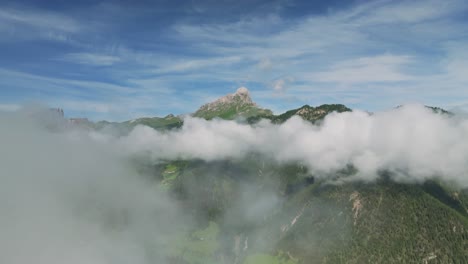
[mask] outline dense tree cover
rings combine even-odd
[[[350,182],[345,184],[332,184],[317,179],[299,164],[278,164],[252,156],[245,160],[216,162],[182,161],[158,165],[163,174],[159,179],[167,185],[167,172],[177,171],[177,176],[170,179],[169,191],[196,220],[198,228],[182,235],[171,256],[172,263],[200,263],[201,259],[210,264],[206,257],[215,263],[255,263],[251,261],[266,261],[272,263],[425,263],[468,263],[468,220],[466,207],[467,193],[436,181],[429,181],[423,184],[402,184],[391,181],[391,175],[385,174],[375,183]],[[216,224],[216,236],[210,235],[209,249],[196,239],[197,235],[213,228]],[[345,178],[347,173],[354,173],[351,168],[340,176]],[[197,257],[190,258],[187,252],[194,252]],[[196,252],[203,249],[203,254]]]

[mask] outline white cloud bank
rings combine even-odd
[[[176,206],[152,184],[141,178],[123,156],[119,155],[110,147],[74,133],[70,134],[51,133],[40,129],[30,122],[24,122],[10,113],[0,113],[0,226],[0,263],[7,264],[29,263],[46,264],[70,263],[75,264],[133,263],[138,264],[165,263],[161,254],[167,250],[167,238],[182,226],[181,219]]]
[[[267,122],[263,122],[253,127],[231,121],[207,121],[199,119],[187,118],[181,131],[159,132],[147,127],[137,127],[126,137],[119,139],[119,144],[123,149],[136,153],[143,151],[150,153],[154,159],[197,158],[206,160],[239,159],[252,152],[263,154],[280,162],[302,162],[318,175],[325,177],[351,164],[360,171],[355,177],[370,180],[375,179],[377,171],[386,170],[394,172],[400,181],[418,181],[437,176],[468,186],[468,120],[434,113],[421,105],[410,105],[396,109],[371,115],[365,112],[357,111],[346,113],[329,115],[320,126],[313,125],[298,118],[293,118],[281,125],[273,125]]]
[[[412,77],[401,72],[399,68],[411,62],[411,58],[408,56],[399,56],[387,54],[373,57],[365,57],[337,63],[331,67],[328,71],[320,72],[311,75],[310,81],[345,83],[349,84],[358,83],[387,82],[410,81]]]

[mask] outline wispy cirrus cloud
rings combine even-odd
[[[130,79],[126,80],[128,85],[111,84],[106,82],[74,79],[55,78],[15,71],[0,69],[0,110],[16,110],[23,104],[28,104],[32,102],[39,102],[46,103],[51,106],[64,108],[69,116],[85,116],[95,120],[126,120],[140,116],[166,115],[166,111],[177,111],[176,113],[185,112],[184,108],[188,105],[195,107],[192,103],[181,96],[178,101],[173,101],[173,90],[167,87],[163,81],[138,79],[134,80]],[[21,94],[33,94],[15,103],[3,103],[4,98],[21,98]]]
[[[121,61],[121,58],[117,56],[107,55],[103,54],[91,53],[84,52],[82,53],[69,53],[64,55],[61,59],[65,61],[73,63],[90,65],[101,66],[110,66]]]
[[[153,73],[160,74],[165,74],[187,72],[191,72],[205,69],[210,67],[229,66],[240,62],[244,59],[238,56],[231,56],[227,57],[215,57],[207,59],[183,60],[179,62],[165,64],[152,71]]]
[[[437,104],[442,106],[446,103],[433,98],[441,97],[438,86],[443,86],[442,79],[448,78],[448,65],[443,56],[450,57],[443,45],[454,37],[464,37],[459,29],[464,23],[457,20],[456,16],[468,8],[465,2],[456,1],[419,1],[405,2],[375,1],[324,14],[306,16],[294,21],[275,14],[263,20],[253,18],[244,18],[232,23],[199,25],[179,23],[174,26],[179,41],[193,45],[203,54],[203,62],[213,60],[215,63],[221,54],[226,57],[248,58],[239,63],[227,64],[211,69],[204,67],[184,67],[175,78],[179,79],[203,73],[223,79],[228,83],[236,79],[238,83],[252,83],[256,89],[265,91],[260,99],[265,105],[280,104],[278,98],[290,101],[289,106],[302,102],[353,102],[352,106],[358,106],[372,110],[379,104],[389,107],[409,101],[417,101]],[[460,60],[452,61],[450,65],[468,64]],[[286,80],[281,76],[291,76],[294,82]],[[464,67],[457,65],[456,70],[462,72]],[[451,67],[452,76],[456,67]],[[268,90],[274,92],[267,97]],[[274,94],[281,90],[281,96]],[[428,80],[439,80],[435,83]],[[437,27],[437,31],[429,30]],[[260,28],[272,29],[266,31]],[[190,59],[186,65],[191,65]],[[230,70],[230,74],[223,73]],[[468,96],[462,92],[461,96]]]
[[[392,3],[388,1],[381,1],[381,5],[371,10],[365,8],[361,14],[360,22],[366,24],[375,24],[386,23],[390,24],[401,23],[418,23],[430,20],[440,19],[452,14],[464,12],[466,9],[466,5],[464,1],[458,0],[443,1],[435,0],[431,0],[427,1],[400,1]]]
[[[302,1],[286,2],[278,1],[273,9],[266,3],[255,2],[258,10],[247,10],[248,5],[236,4],[235,14],[220,9],[224,4],[197,7],[192,3],[177,5],[148,6],[142,5],[128,6],[124,3],[83,5],[60,12],[35,8],[0,9],[0,32],[9,32],[3,36],[6,41],[45,39],[59,43],[43,47],[40,42],[21,63],[12,58],[0,67],[20,74],[10,75],[9,80],[16,84],[7,86],[24,91],[25,98],[58,90],[65,97],[106,103],[101,98],[138,98],[147,109],[163,109],[163,105],[176,106],[167,111],[191,112],[197,108],[193,102],[202,102],[228,93],[240,86],[248,86],[258,103],[274,110],[292,108],[304,103],[315,104],[335,102],[351,102],[350,106],[369,110],[380,109],[411,101],[447,106],[468,101],[465,72],[468,64],[463,48],[468,41],[468,33],[462,16],[468,9],[468,3],[460,0],[372,1],[330,5],[321,11],[303,10],[297,15],[287,9]],[[186,102],[185,107],[176,101]],[[137,108],[132,100],[132,107]]]
[[[26,9],[22,9],[2,8],[0,11],[0,20],[2,20],[6,23],[19,25],[19,24],[36,28],[59,31],[64,32],[78,32],[81,28],[80,23],[72,18],[58,13],[47,11],[42,10]]]
[[[18,8],[4,7],[0,6],[0,23],[9,26],[5,27],[0,27],[0,40],[6,41],[40,39],[45,39],[63,42],[70,41],[70,36],[83,30],[82,23],[72,17],[55,12],[45,10],[28,8]]]
[[[16,71],[9,70],[0,68],[0,84],[4,87],[15,87],[18,89],[32,89],[36,91],[51,92],[56,92],[76,94],[86,93],[86,89],[91,89],[94,93],[101,94],[127,94],[133,91],[131,87],[111,83],[107,82],[84,80],[65,78],[56,78]],[[22,83],[15,82],[12,80],[17,80],[21,77]]]
[[[413,77],[404,73],[400,68],[410,63],[411,63],[411,57],[407,56],[389,55],[378,55],[380,56],[369,57],[365,57],[339,62],[332,65],[327,71],[313,73],[310,77],[310,81],[321,82],[331,82],[345,84],[383,82],[395,82],[411,80]]]

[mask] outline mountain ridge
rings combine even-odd
[[[319,122],[332,112],[340,113],[353,111],[352,109],[342,104],[324,104],[316,106],[312,106],[306,104],[298,108],[292,109],[276,115],[270,110],[261,107],[251,99],[249,90],[244,87],[240,87],[234,93],[223,96],[211,102],[205,103],[194,112],[187,115],[177,115],[169,114],[164,117],[142,117],[121,122],[111,122],[103,120],[96,122],[86,122],[86,126],[97,129],[102,129],[108,127],[113,127],[120,131],[127,133],[133,128],[138,125],[144,125],[159,130],[165,130],[179,128],[183,125],[185,116],[189,116],[209,120],[216,118],[227,120],[236,120],[250,124],[254,124],[263,119],[268,120],[275,124],[281,124],[293,116],[298,116],[307,121],[314,123]],[[442,114],[453,115],[453,113],[439,107],[425,106],[426,108],[430,109],[437,114]],[[79,125],[80,122],[71,122]],[[395,108],[403,107],[401,104]],[[75,119],[70,118],[71,121]]]

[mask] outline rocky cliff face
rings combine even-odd
[[[248,89],[244,87],[240,87],[234,94],[229,94],[218,99],[213,102],[208,103],[201,106],[195,113],[195,114],[206,111],[216,111],[221,110],[229,106],[234,106],[238,107],[243,106],[257,106],[252,100],[249,93]]]
[[[263,109],[258,107],[256,103],[253,102],[250,96],[248,89],[244,87],[240,87],[234,94],[229,94],[218,99],[212,102],[205,104],[198,109],[193,115],[193,116],[207,119],[211,119],[215,117],[219,117],[225,119],[233,119],[240,116],[246,117],[259,114],[260,113],[271,113],[270,110]]]

